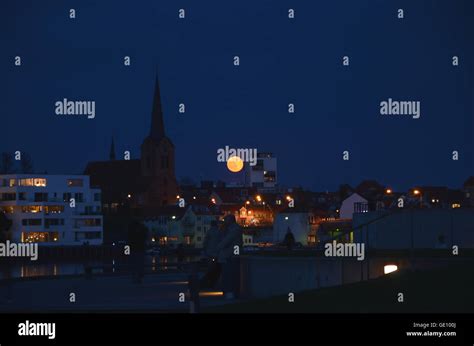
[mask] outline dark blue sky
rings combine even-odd
[[[148,132],[155,72],[158,67],[167,133],[176,146],[176,169],[178,177],[235,180],[216,159],[216,149],[227,145],[275,152],[278,157],[279,181],[286,185],[298,185],[319,190],[334,189],[342,182],[353,184],[372,177],[396,189],[403,189],[417,184],[458,186],[473,173],[474,52],[474,2],[469,0],[385,1],[369,0],[307,1],[43,1],[2,0],[0,4],[0,84],[1,122],[0,151],[24,150],[32,155],[36,169],[56,173],[80,173],[88,161],[106,159],[112,133],[115,137],[117,151],[131,150],[133,157],[139,157],[139,146]],[[421,119],[381,117],[378,103],[389,98],[421,101]],[[54,115],[54,102],[64,99],[97,101],[95,120]],[[296,103],[296,113],[291,115],[286,112],[289,101]],[[454,163],[450,157],[453,150],[460,150],[460,160]],[[342,150],[351,151],[350,162],[342,161]],[[186,8],[186,20],[178,19],[178,8]],[[460,67],[451,66],[452,55],[459,55]],[[287,18],[288,7],[297,11],[294,21]],[[241,67],[233,67],[233,55],[240,55]],[[350,67],[342,67],[343,55],[350,55]],[[405,9],[405,19],[397,20],[397,8]],[[186,103],[186,114],[178,114],[179,102]],[[22,57],[22,67],[12,65],[17,54]],[[131,56],[132,66],[123,66],[124,55]],[[77,19],[69,19],[69,8],[76,8]]]

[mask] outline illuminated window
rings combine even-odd
[[[22,212],[25,213],[37,213],[42,212],[43,208],[42,206],[36,205],[32,205],[30,206],[22,206]]]
[[[44,206],[44,209],[45,213],[62,213],[64,210],[64,206],[56,205],[53,205],[49,206]]]
[[[459,208],[462,206],[458,203],[453,203],[452,206],[453,210],[455,208]]]
[[[36,179],[34,179],[34,186],[37,186],[46,187],[47,183],[47,180],[46,179],[38,178]]]
[[[19,185],[22,186],[28,186],[45,187],[47,184],[47,180],[44,178],[28,178],[24,179],[20,179],[19,181]]]
[[[9,179],[9,183],[8,185],[9,187],[13,187],[16,186],[16,179]]]
[[[25,243],[31,243],[50,242],[56,242],[59,240],[59,236],[58,232],[22,232],[21,237],[21,241]]]
[[[167,244],[167,240],[168,240],[166,236],[163,236],[159,238],[159,244],[161,245],[165,245]]]
[[[4,206],[0,208],[0,210],[4,212],[5,213],[13,213],[14,211],[14,207],[12,206]]]

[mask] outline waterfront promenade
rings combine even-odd
[[[188,276],[183,273],[167,273],[156,275],[146,275],[142,284],[133,284],[130,276],[94,276],[89,279],[83,276],[79,276],[17,280],[11,281],[11,302],[6,302],[6,288],[3,281],[0,286],[0,312],[100,312],[113,311],[178,312],[189,312],[190,307],[188,289]],[[219,292],[200,292],[200,302],[203,307],[227,303]],[[185,295],[185,302],[179,302],[179,295],[182,291]],[[75,293],[75,302],[70,302],[70,293]]]

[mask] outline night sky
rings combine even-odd
[[[176,172],[178,178],[239,180],[242,175],[232,176],[216,158],[216,150],[226,145],[274,152],[278,158],[278,177],[281,184],[301,186],[318,190],[334,190],[342,183],[356,184],[369,177],[400,191],[415,185],[446,185],[459,188],[469,175],[473,175],[474,53],[474,0],[387,1],[367,0],[309,1],[44,1],[1,0],[0,5],[0,151],[26,150],[32,156],[36,170],[52,173],[81,173],[89,161],[107,159],[112,134],[119,153],[130,149],[134,158],[139,158],[139,147],[149,130],[155,74],[158,69],[167,134],[176,146]],[[421,118],[415,121],[409,117],[381,117],[378,104],[388,99],[421,101]],[[54,102],[64,99],[96,101],[96,118],[90,121],[84,116],[57,116]],[[296,106],[296,114],[288,114],[286,105],[292,101]],[[13,66],[15,55],[22,56],[22,67]],[[459,150],[460,161],[451,161],[452,150]],[[343,150],[350,150],[350,162],[342,161]],[[180,102],[186,103],[186,114],[177,113]],[[186,8],[186,19],[178,19],[179,8]],[[296,19],[288,19],[288,8],[295,8]],[[397,19],[397,8],[404,8],[405,19]],[[131,57],[131,67],[122,65],[125,54]],[[341,65],[344,54],[350,57],[350,67]],[[69,19],[69,8],[76,8],[76,19]],[[459,66],[452,67],[452,55],[459,56]],[[233,65],[234,54],[241,58],[239,68]]]

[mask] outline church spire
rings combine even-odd
[[[153,99],[152,118],[151,122],[150,137],[155,140],[158,141],[165,137],[165,133],[164,126],[162,109],[160,91],[158,78],[156,75],[154,95]]]
[[[109,159],[111,160],[115,160],[116,158],[115,153],[115,149],[114,138],[112,135],[112,139],[110,148]]]

